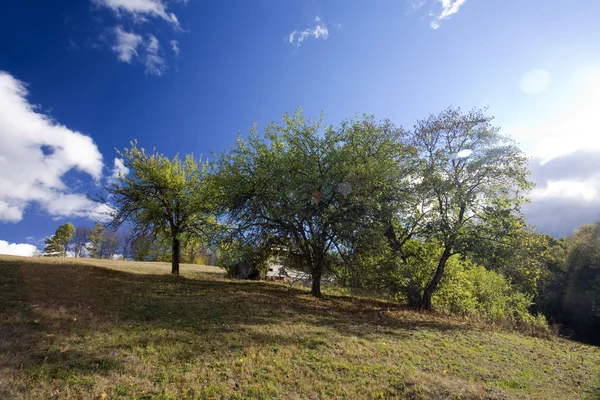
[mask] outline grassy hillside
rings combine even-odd
[[[560,339],[538,339],[492,329],[436,315],[406,311],[391,303],[332,296],[322,300],[312,299],[307,292],[271,283],[231,281],[224,279],[214,267],[183,265],[181,278],[170,277],[167,264],[88,260],[35,259],[0,256],[0,399],[286,399],[366,398],[451,399],[572,399],[600,397],[600,349]]]

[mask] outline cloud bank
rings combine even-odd
[[[581,71],[572,75],[569,82],[572,91],[563,93],[561,97],[556,103],[556,109],[546,110],[542,115],[541,120],[510,128],[509,133],[516,138],[532,157],[530,161],[531,179],[537,184],[531,195],[532,203],[526,206],[524,210],[529,222],[538,227],[540,231],[558,236],[568,235],[579,225],[600,219],[600,129],[597,122],[597,114],[600,107],[600,71]]]
[[[17,222],[22,219],[25,209],[35,203],[45,212],[54,217],[77,217],[102,218],[106,210],[81,194],[72,193],[63,181],[64,174],[72,170],[77,170],[86,174],[96,181],[101,179],[103,166],[102,157],[96,145],[90,137],[61,125],[39,111],[37,107],[28,102],[26,86],[7,72],[0,71],[0,150],[0,222]]]
[[[9,242],[0,239],[0,254],[8,255],[23,256],[33,256],[38,250],[36,246],[29,244],[25,244],[21,243],[19,244],[13,243],[9,244]]]

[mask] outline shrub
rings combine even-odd
[[[467,318],[485,321],[507,327],[516,328],[530,334],[538,336],[548,336],[550,332],[547,320],[540,314],[534,316],[529,311],[532,301],[532,296],[517,291],[504,276],[496,272],[488,270],[467,260],[462,260],[457,257],[452,257],[447,264],[447,272],[434,299],[434,305],[439,311],[463,316]]]
[[[220,267],[227,271],[228,276],[232,278],[243,279],[259,279],[266,274],[267,264],[267,257],[264,251],[258,250],[247,244],[242,243],[238,241],[222,243],[218,248],[217,255],[216,266]]]

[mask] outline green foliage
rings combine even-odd
[[[49,256],[57,256],[66,257],[69,243],[72,237],[75,230],[74,226],[69,222],[59,226],[56,231],[54,235],[46,239],[45,240],[45,247],[44,252]]]
[[[593,340],[600,341],[598,333],[600,329],[600,221],[594,224],[584,225],[578,229],[570,240],[567,260],[569,269],[563,300],[564,307],[563,318],[565,322],[576,330],[578,334],[585,338]]]
[[[102,246],[103,236],[104,227],[100,224],[96,223],[89,233],[88,238],[87,250],[90,257],[93,258],[102,258],[102,254],[101,250]]]
[[[87,250],[90,257],[99,259],[104,258],[111,259],[117,252],[121,244],[121,239],[116,230],[105,227],[98,223],[96,223],[89,233],[88,236]]]
[[[140,235],[133,239],[131,248],[132,258],[136,261],[154,261],[171,262],[171,252],[169,240],[159,235],[155,236],[145,235]]]
[[[256,247],[251,244],[238,241],[224,241],[220,243],[217,253],[217,259],[216,266],[223,268],[231,278],[250,279],[259,279],[265,276],[267,271],[269,255],[269,249],[264,247]]]
[[[236,239],[242,241],[255,241],[270,237],[291,246],[291,251],[302,255],[312,275],[313,295],[320,296],[320,282],[323,271],[327,268],[328,252],[350,244],[356,231],[373,224],[386,203],[385,198],[392,188],[402,185],[406,177],[400,160],[407,152],[401,140],[402,132],[387,121],[379,122],[370,117],[360,120],[346,121],[337,129],[330,127],[321,128],[321,121],[306,120],[299,109],[294,116],[285,115],[283,125],[269,124],[261,137],[254,129],[246,140],[239,138],[235,148],[219,157],[216,178],[227,226]]]
[[[467,260],[462,260],[455,255],[448,261],[446,273],[434,298],[434,304],[436,308],[450,313],[501,324],[508,324],[512,326],[516,326],[530,323],[533,319],[528,309],[532,302],[532,296],[524,294],[516,290],[504,276],[496,272],[488,270]]]
[[[386,233],[392,249],[404,260],[407,256],[403,251],[406,240],[415,237],[439,242],[443,249],[434,272],[429,279],[424,289],[408,293],[411,305],[430,309],[432,305],[431,299],[444,274],[446,261],[453,255],[458,254],[465,256],[478,250],[479,244],[489,242],[502,243],[507,236],[519,231],[523,224],[519,206],[526,201],[524,193],[532,187],[527,178],[527,158],[512,140],[499,134],[499,130],[491,125],[492,118],[485,116],[481,110],[473,110],[465,114],[459,109],[450,109],[418,122],[410,136],[410,143],[417,151],[420,169],[415,174],[410,195],[399,193],[399,197],[408,201],[390,224]]]
[[[138,148],[136,142],[132,142],[130,148],[118,153],[130,173],[120,176],[118,182],[112,184],[106,189],[109,194],[108,200],[101,199],[113,210],[111,214],[112,220],[110,226],[116,228],[124,224],[130,225],[136,236],[162,236],[170,239],[172,250],[172,273],[178,274],[182,238],[189,234],[206,235],[215,219],[212,215],[213,207],[209,204],[212,197],[207,183],[208,163],[200,163],[191,154],[182,159],[177,154],[171,159],[159,153],[147,154],[143,148]]]

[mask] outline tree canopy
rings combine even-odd
[[[53,256],[59,256],[66,257],[68,249],[69,243],[72,237],[75,230],[74,226],[69,222],[58,227],[54,235],[46,239],[45,240],[45,247],[44,251],[46,255]]]
[[[321,276],[328,265],[328,255],[346,244],[353,233],[376,222],[385,196],[392,188],[404,183],[406,176],[399,161],[407,150],[402,142],[402,131],[387,121],[379,122],[371,117],[344,122],[339,128],[322,127],[321,120],[306,120],[299,109],[294,116],[285,115],[283,124],[270,123],[261,137],[254,129],[246,140],[239,138],[236,146],[229,152],[219,156],[217,163],[216,182],[221,189],[220,196],[225,224],[238,239],[261,238],[270,245],[283,245],[291,253],[299,254],[304,264],[312,276],[312,295],[321,296]]]
[[[418,121],[410,135],[409,143],[418,153],[419,169],[415,176],[411,200],[415,204],[408,213],[399,212],[386,231],[386,236],[392,249],[405,260],[407,256],[405,243],[410,239],[434,240],[442,245],[442,250],[435,272],[425,287],[420,290],[408,284],[407,288],[410,302],[415,306],[432,309],[431,299],[443,276],[447,260],[454,255],[465,255],[475,252],[491,243],[503,245],[506,238],[525,225],[519,208],[526,200],[525,195],[532,186],[528,179],[527,158],[517,145],[491,125],[492,118],[485,116],[482,110],[473,110],[464,114],[460,109],[450,108],[436,115],[430,115],[427,119]]]
[[[182,159],[176,154],[172,159],[156,152],[149,154],[142,148],[138,148],[136,142],[132,142],[130,148],[118,153],[129,173],[120,175],[118,180],[106,188],[109,195],[101,200],[112,209],[109,228],[117,228],[125,224],[129,226],[135,236],[154,236],[161,235],[170,239],[172,255],[172,274],[179,274],[181,243],[184,236],[206,234],[208,226],[214,222],[207,177],[209,164],[205,162],[200,162],[191,154]]]

